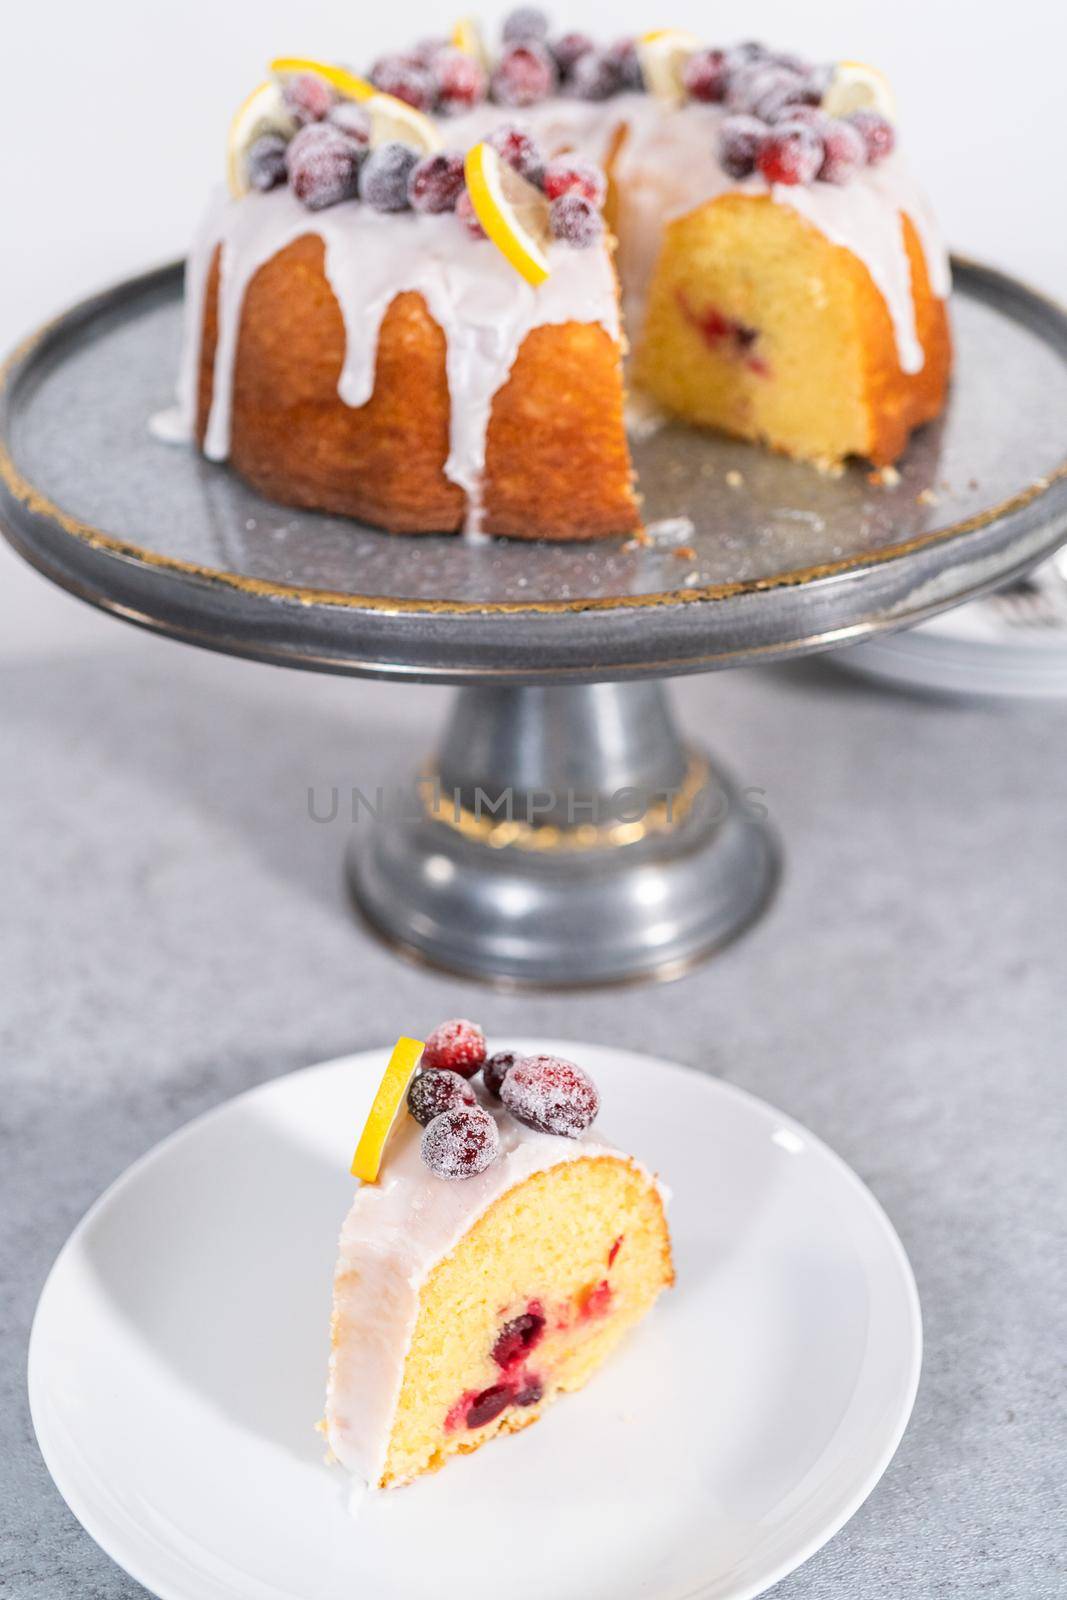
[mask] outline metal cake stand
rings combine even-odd
[[[835,479],[752,448],[669,424],[634,443],[651,540],[561,546],[427,536],[396,538],[338,519],[269,505],[222,468],[150,436],[147,418],[167,404],[180,338],[181,271],[176,265],[122,284],[74,309],[30,338],[9,361],[0,380],[0,519],[9,542],[52,581],[116,615],[190,643],[283,666],[461,686],[436,754],[413,756],[405,784],[367,799],[378,819],[355,829],[347,867],[355,900],[376,929],[399,946],[449,970],[508,983],[566,985],[675,974],[738,934],[765,906],[776,878],[776,849],[758,805],[710,759],[681,740],[661,681],[672,676],[820,651],[921,620],[1017,576],[1067,538],[1067,314],[1016,282],[985,268],[957,262],[953,317],[958,361],[947,415],[913,439],[896,483],[874,482],[859,465]]]

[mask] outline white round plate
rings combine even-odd
[[[1057,699],[1067,698],[1067,555],[1061,551],[1024,580],[906,630],[873,637],[857,645],[829,653],[826,659],[842,669],[908,689],[951,695],[1006,698]]]
[[[912,1408],[921,1360],[921,1320],[914,1280],[899,1240],[873,1197],[843,1162],[803,1128],[740,1090],[665,1062],[596,1046],[536,1043],[582,1061],[599,1080],[605,1130],[670,1182],[678,1284],[582,1394],[562,1399],[536,1427],[496,1443],[405,1489],[366,1498],[353,1517],[342,1471],[325,1464],[319,1435],[335,1242],[351,1195],[350,1152],[385,1051],[370,1052],[277,1079],[198,1119],[137,1162],[92,1208],[61,1252],[41,1296],[31,1338],[28,1382],[34,1423],[47,1466],[76,1517],[114,1559],[164,1600],[406,1600],[460,1593],[466,1599],[747,1600],[796,1568],[852,1516],[891,1460]]]

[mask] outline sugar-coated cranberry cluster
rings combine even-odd
[[[809,184],[818,180],[842,185],[864,167],[882,160],[894,147],[892,123],[874,111],[862,111],[845,118],[830,118],[818,110],[832,70],[751,41],[727,49],[701,48],[684,65],[682,89],[693,102],[723,105],[729,114],[720,134],[720,155],[729,175],[741,179],[759,169],[769,182]],[[547,15],[534,7],[514,10],[504,24],[502,51],[490,73],[440,40],[425,40],[410,52],[389,55],[377,62],[370,73],[375,84],[423,111],[449,114],[467,110],[487,99],[512,108],[530,107],[558,93],[593,102],[645,88],[635,40],[629,37],[603,48],[583,33],[572,32],[551,39]]]
[[[252,188],[264,192],[287,182],[297,198],[314,211],[356,198],[379,212],[456,213],[472,238],[485,238],[466,189],[463,152],[445,151],[424,156],[404,142],[392,141],[370,149],[370,118],[358,103],[338,99],[330,85],[316,75],[307,72],[287,80],[282,94],[298,128],[289,141],[274,133],[262,136],[253,143],[248,154],[248,177]],[[590,163],[569,156],[546,162],[531,136],[521,127],[507,124],[495,130],[488,139],[500,156],[543,192],[549,202],[549,223],[554,238],[582,249],[594,243],[604,232],[601,211],[606,193],[604,173]]]
[[[809,64],[792,55],[777,54],[754,42],[727,51],[708,49],[695,52],[687,62],[684,75],[686,89],[692,100],[721,104],[727,112],[719,128],[719,156],[728,175],[740,180],[758,171],[769,183],[808,185],[816,181],[845,184],[864,167],[882,161],[895,147],[894,126],[876,111],[857,111],[843,118],[828,116],[820,107],[829,79],[828,69]]]
[[[447,40],[432,38],[421,41],[412,50],[385,55],[372,66],[369,76],[376,86],[428,114],[451,115],[465,112],[487,100],[509,108],[529,107],[562,92],[585,100],[600,101],[624,90],[642,90],[644,86],[634,40],[627,37],[604,49],[586,35],[575,31],[551,38],[549,21],[544,12],[534,7],[520,7],[509,14],[503,25],[500,49],[488,70],[472,56],[452,47]]]
[[[593,1081],[574,1063],[546,1055],[523,1057],[507,1051],[488,1057],[483,1030],[465,1019],[456,1019],[437,1026],[425,1042],[420,1073],[412,1080],[407,1097],[408,1111],[424,1129],[420,1146],[423,1162],[438,1176],[448,1179],[470,1178],[487,1169],[499,1154],[499,1134],[496,1121],[479,1102],[469,1080],[481,1070],[485,1091],[522,1124],[541,1132],[577,1139],[591,1124],[599,1111],[599,1094]]]

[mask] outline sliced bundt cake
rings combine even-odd
[[[387,1138],[374,1181],[361,1185],[342,1230],[335,1280],[326,1430],[333,1454],[358,1478],[380,1488],[403,1484],[503,1432],[515,1432],[535,1421],[559,1394],[580,1388],[674,1278],[662,1189],[645,1168],[591,1131],[600,1097],[579,1066],[550,1057],[484,1056],[484,1040],[470,1024],[453,1024],[427,1041],[426,1064],[407,1090],[407,1105]],[[477,1089],[460,1073],[484,1071]]]

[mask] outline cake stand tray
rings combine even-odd
[[[838,477],[675,424],[641,428],[633,446],[651,539],[568,545],[385,535],[346,520],[274,506],[186,447],[160,443],[147,420],[168,405],[181,332],[181,269],[174,265],[122,284],[78,306],[25,341],[0,374],[0,523],[11,544],[55,583],[126,619],[198,645],[286,666],[464,686],[437,754],[409,774],[414,799],[358,830],[349,863],[355,897],[376,928],[403,948],[468,975],[553,985],[675,973],[730,938],[760,911],[775,879],[775,851],[763,820],[710,761],[681,742],[658,679],[825,649],[929,617],[1021,574],[1067,538],[1067,314],[1018,282],[979,265],[955,262],[955,383],[945,416],[916,435],[896,475],[872,475],[857,464]]]

